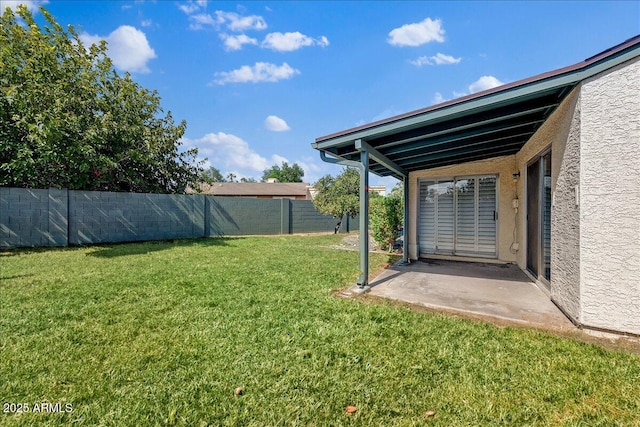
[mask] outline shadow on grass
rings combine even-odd
[[[47,247],[28,247],[8,248],[4,248],[0,249],[0,258],[7,257],[25,255],[48,252],[58,252],[75,251],[78,247],[71,246],[61,247]]]
[[[123,256],[136,255],[144,254],[171,249],[178,247],[205,247],[233,246],[229,243],[240,238],[221,238],[217,237],[215,238],[183,239],[162,241],[136,242],[131,242],[111,244],[104,246],[96,246],[94,250],[86,254],[88,256],[103,258],[111,258]]]
[[[7,257],[49,252],[60,252],[75,251],[82,248],[89,248],[94,249],[86,255],[89,256],[108,258],[121,256],[141,254],[165,250],[177,247],[185,247],[198,246],[202,247],[215,246],[230,246],[230,242],[244,237],[214,237],[208,238],[189,239],[178,239],[159,241],[104,243],[98,243],[91,245],[83,245],[60,247],[34,247],[6,248],[0,249],[0,258]]]
[[[0,275],[0,284],[2,284],[2,281],[6,280],[21,279],[19,278],[31,277],[35,275],[33,274],[20,274],[16,275],[8,276],[4,277]]]

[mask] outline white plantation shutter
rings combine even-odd
[[[478,239],[478,247],[477,251],[479,254],[492,255],[496,255],[496,229],[497,219],[496,214],[497,210],[496,177],[483,177],[478,179],[479,194],[478,201],[478,229],[477,233]]]
[[[472,253],[477,251],[477,220],[476,197],[477,192],[476,187],[476,179],[472,178],[458,180],[456,183],[457,203],[456,234],[456,252],[465,252]]]
[[[471,255],[496,256],[496,218],[495,214],[497,207],[496,176],[487,177],[468,177],[451,180],[426,180],[420,182],[420,197],[418,226],[420,253],[451,253]]]
[[[420,181],[420,200],[418,224],[419,230],[418,229],[419,239],[420,253],[431,253],[435,252],[436,244],[436,231],[435,227],[436,221],[436,205],[437,197],[436,186],[436,181]]]
[[[436,252],[454,252],[454,185],[453,181],[440,181],[437,185],[437,207],[436,226],[437,230],[436,243]]]

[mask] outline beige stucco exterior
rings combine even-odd
[[[490,174],[498,176],[497,260],[514,263],[526,271],[526,178],[527,164],[550,149],[552,157],[551,252],[551,281],[540,284],[554,302],[576,323],[586,327],[640,335],[640,61],[635,59],[585,81],[576,87],[516,155],[506,156],[409,173],[409,221],[407,233],[409,256],[413,260],[420,257],[418,239],[419,180],[427,178],[448,178]],[[511,205],[514,198],[519,198],[518,214]],[[514,228],[519,250],[513,252]],[[514,182],[513,173],[520,173],[520,178]]]
[[[583,83],[581,97],[580,156],[580,284],[581,323],[593,327],[608,329],[613,325],[618,330],[640,334],[640,60],[636,59],[587,80]]]

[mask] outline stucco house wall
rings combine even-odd
[[[518,183],[518,194],[522,207],[518,216],[518,238],[521,243],[517,261],[520,268],[526,270],[527,239],[526,226],[527,211],[526,200],[526,177],[527,165],[541,153],[551,148],[552,184],[551,229],[551,276],[549,291],[551,297],[574,321],[579,321],[580,313],[580,230],[579,207],[576,202],[576,187],[579,183],[580,175],[580,154],[579,150],[580,120],[579,102],[581,89],[577,87],[564,100],[561,104],[516,155],[518,168],[521,178]]]
[[[588,326],[640,334],[640,61],[636,59],[585,81],[581,89],[580,161],[580,266],[582,322]]]
[[[635,59],[580,83],[516,155],[414,172],[409,173],[409,258],[419,258],[417,225],[419,198],[419,180],[424,179],[489,174],[498,174],[498,199],[499,209],[497,243],[499,260],[516,263],[526,271],[526,173],[528,163],[550,148],[552,155],[552,180],[551,279],[548,292],[553,301],[574,321],[588,327],[640,334],[640,60]],[[520,248],[516,255],[510,251],[514,226]],[[516,197],[520,200],[520,209],[516,216],[510,201]],[[511,175],[520,172],[520,179],[515,183]]]

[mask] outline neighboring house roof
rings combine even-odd
[[[215,183],[212,185],[202,184],[201,188],[202,194],[207,194],[221,196],[244,196],[249,197],[264,196],[291,197],[295,196],[304,197],[308,195],[309,183]]]
[[[573,88],[586,79],[640,56],[640,36],[636,36],[618,45],[576,64],[498,87],[376,122],[317,138],[312,146],[321,151],[344,160],[359,161],[361,151],[369,151],[370,171],[382,176],[393,176],[401,178],[409,172],[419,170],[517,153],[546,120]]]

